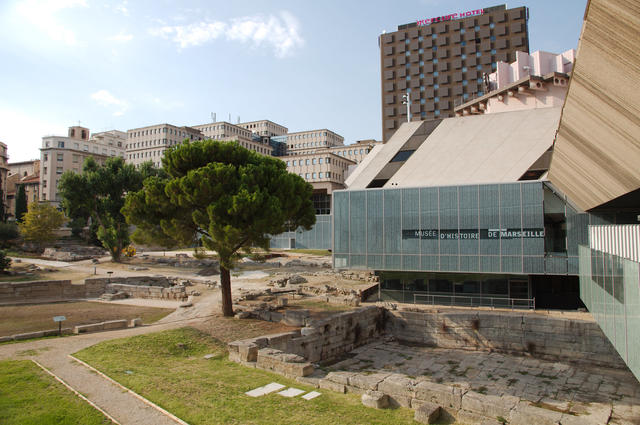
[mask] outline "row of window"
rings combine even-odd
[[[58,140],[56,146],[58,148],[65,148],[65,141]],[[88,144],[84,144],[82,150],[89,153],[90,149]],[[94,145],[92,148],[92,152],[99,153],[99,146]],[[80,150],[80,143],[73,143],[73,149]],[[49,141],[45,141],[45,148],[51,147]],[[102,151],[104,155],[107,155],[108,150],[103,147]],[[115,150],[111,150],[111,155],[115,157],[116,153]],[[108,144],[112,147],[112,142]],[[46,154],[45,155],[45,161],[46,159]]]
[[[331,159],[327,157],[328,158],[318,158],[294,160],[291,161],[289,160],[286,161],[286,165],[289,166],[295,166],[322,164],[326,161],[326,165],[331,163]]]
[[[327,178],[327,179],[331,178],[331,172],[327,172],[325,173],[321,172],[317,173],[313,172],[314,173],[304,173],[304,175],[301,173],[298,175],[306,180],[313,180]],[[338,174],[334,173],[334,178],[338,178]]]
[[[129,131],[129,138],[140,137],[150,135],[159,134],[161,133],[160,128],[153,128],[155,129],[150,129],[138,131]],[[175,135],[183,137],[187,137],[189,133],[182,131],[178,131],[180,130],[164,127],[162,129],[162,133],[167,133],[171,135]]]

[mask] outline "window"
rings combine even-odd
[[[405,57],[406,55],[407,57],[410,56],[410,51],[406,51],[405,53]]]
[[[79,161],[79,155],[74,154],[73,157],[73,163],[78,163]]]
[[[432,64],[438,64],[438,59],[436,58],[434,58],[432,62],[434,63]]]
[[[74,143],[74,149],[79,149],[79,143]]]
[[[309,163],[309,159],[306,159],[305,161],[305,165],[309,165],[310,161]]]
[[[423,36],[419,36],[418,39],[418,41],[423,41]]]
[[[326,158],[326,163],[329,164],[330,164],[330,158]]]
[[[496,54],[496,49],[491,49],[491,54],[494,55]]]
[[[424,51],[421,47],[419,50],[419,54],[423,54],[424,52]],[[424,63],[422,62],[421,62],[422,64]]]
[[[314,179],[318,178],[316,176],[318,175],[314,172],[313,174],[312,172],[312,178]]]
[[[466,29],[462,28],[460,31],[461,34],[465,34],[466,33]]]
[[[323,162],[323,158],[319,158],[318,160],[319,164],[322,164]]]
[[[59,148],[64,148],[65,146],[64,141],[58,141],[57,146]]]
[[[480,26],[477,26],[477,24],[474,28],[474,30],[477,31],[475,32],[480,31]]]
[[[89,151],[89,147],[88,145],[84,145],[83,148],[83,150],[88,152]]]
[[[56,170],[56,174],[62,174],[63,172],[63,167],[57,167]]]
[[[436,39],[437,38],[437,34],[433,33],[435,34],[432,34],[432,39]]]
[[[466,41],[461,41],[461,46],[466,46]]]
[[[406,81],[411,81],[411,76],[406,76]]]
[[[476,69],[480,71],[481,69],[482,71],[482,66],[481,65],[477,65],[476,68]]]
[[[497,40],[496,39],[496,37],[494,36],[490,36],[490,40],[493,41]]]
[[[419,65],[420,67],[424,66],[424,61],[421,60],[419,63]]]
[[[434,114],[435,116],[439,116],[440,114],[440,110],[435,110]]]
[[[482,82],[482,78],[477,78],[477,82],[478,84],[482,84],[483,80]]]
[[[323,172],[319,172],[319,178],[322,179],[323,177]]]
[[[483,96],[484,94],[484,92],[482,91],[478,91],[478,96]]]
[[[481,52],[476,52],[476,57],[480,57],[481,56]]]
[[[433,74],[434,78],[435,77],[439,76],[439,72],[438,71],[434,71]]]
[[[396,154],[391,160],[390,162],[402,162],[407,160],[415,151],[416,150],[407,150],[405,151],[401,151]]]
[[[495,28],[495,23],[491,22],[493,23],[490,23],[490,27],[491,29]]]
[[[316,163],[316,158],[313,158],[312,160],[312,164],[315,165]]]
[[[48,155],[46,152],[43,157],[44,162],[45,161],[48,161]]]
[[[420,103],[423,104],[425,104],[426,101],[423,97],[421,100],[420,98]]]
[[[439,84],[434,84],[434,89],[438,89],[439,88]]]
[[[290,166],[290,161],[286,161],[286,165],[289,166]]]
[[[468,85],[468,81],[467,80],[463,80],[462,83],[463,86],[467,86]]]
[[[434,100],[434,102],[439,102],[439,97],[435,97]]]
[[[423,92],[425,91],[425,87],[424,86],[420,86],[420,91]]]
[[[46,188],[47,186],[47,180],[43,180],[43,188]]]
[[[59,153],[58,155],[57,153],[57,161],[63,161],[64,159],[64,154]]]
[[[305,173],[305,179],[308,180],[309,178],[309,173]]]

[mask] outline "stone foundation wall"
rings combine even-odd
[[[83,284],[72,284],[70,280],[52,280],[50,281],[14,282],[0,283],[0,303],[15,302],[25,302],[30,300],[45,299],[61,300],[65,299],[88,298],[96,298],[105,292],[106,282],[98,281],[86,282]]]
[[[107,285],[107,290],[118,292],[124,292],[127,296],[132,298],[155,299],[178,300],[184,300],[187,298],[186,287],[182,286],[165,287],[157,286],[146,286],[126,284],[117,284],[112,283],[112,284]]]
[[[494,351],[515,354],[526,354],[548,360],[560,360],[607,367],[622,368],[627,367],[595,321],[563,318],[529,313],[482,311],[439,311],[402,309],[394,311],[387,311],[387,332],[394,335],[399,341],[420,345],[471,350]]]
[[[171,286],[171,281],[164,277],[145,277],[107,278],[88,278],[81,284],[74,284],[69,280],[34,281],[28,282],[6,282],[0,283],[0,303],[27,302],[31,300],[63,300],[74,299],[97,298],[110,289],[127,293],[130,297],[141,298],[173,299],[181,300],[186,298],[186,288],[182,286]]]
[[[306,376],[314,372],[311,363],[335,359],[359,346],[366,344],[380,337],[384,331],[383,316],[383,309],[375,306],[370,306],[353,311],[338,314],[326,319],[313,321],[301,330],[232,342],[228,346],[231,360],[251,366],[255,366],[275,371],[291,377]]]

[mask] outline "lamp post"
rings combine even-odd
[[[408,91],[407,90],[406,94],[402,95],[403,101],[402,103],[407,106],[407,122],[410,122],[411,120],[410,106],[411,106],[410,92]]]

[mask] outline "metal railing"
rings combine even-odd
[[[504,308],[517,309],[531,309],[535,310],[535,298],[520,298],[498,297],[474,296],[444,295],[428,294],[414,294],[414,304],[447,305],[456,306],[479,307]],[[418,302],[418,298],[426,298],[426,302]]]

